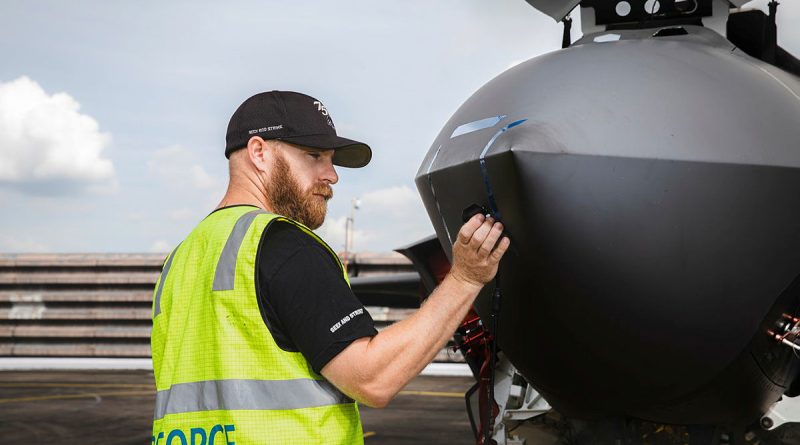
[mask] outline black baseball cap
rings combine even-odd
[[[246,146],[251,137],[258,136],[264,139],[276,139],[303,146],[323,150],[334,149],[333,163],[339,166],[355,168],[364,167],[370,162],[372,153],[370,147],[364,143],[344,138],[338,136],[331,117],[322,102],[308,95],[289,91],[271,91],[257,94],[244,101],[232,115],[227,129],[225,154],[228,159],[231,153]]]

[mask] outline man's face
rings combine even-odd
[[[313,230],[321,226],[325,219],[327,208],[327,201],[333,197],[333,191],[331,185],[339,180],[332,163],[333,150],[320,151],[307,149],[297,146],[281,142],[275,151],[275,160],[267,187],[267,193],[275,212],[300,222]]]

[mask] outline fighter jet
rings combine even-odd
[[[503,221],[514,248],[504,257],[495,283],[485,288],[455,338],[478,382],[466,396],[477,444],[522,444],[800,444],[800,284],[800,61],[777,45],[777,2],[770,3],[770,12],[730,10],[744,3],[719,0],[526,0],[529,4],[565,24],[564,48],[524,62],[499,75],[473,94],[443,127],[417,172],[416,183],[437,236],[403,250],[417,267],[423,287],[429,292],[448,270],[453,240],[464,219],[479,211]],[[569,15],[580,12],[584,36],[572,43]]]

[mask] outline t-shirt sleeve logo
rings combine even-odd
[[[331,333],[335,333],[337,330],[357,316],[364,314],[364,308],[360,308],[344,316],[341,320],[337,322],[329,329]]]

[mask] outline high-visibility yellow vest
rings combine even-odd
[[[303,225],[249,206],[237,206],[219,210],[206,217],[167,258],[154,293],[151,345],[157,392],[152,441],[153,445],[345,444],[363,443],[363,434],[356,403],[315,372],[301,353],[283,351],[274,341],[261,316],[256,293],[256,257],[262,234],[274,220],[282,220],[294,224],[318,241],[338,259],[326,244]]]

